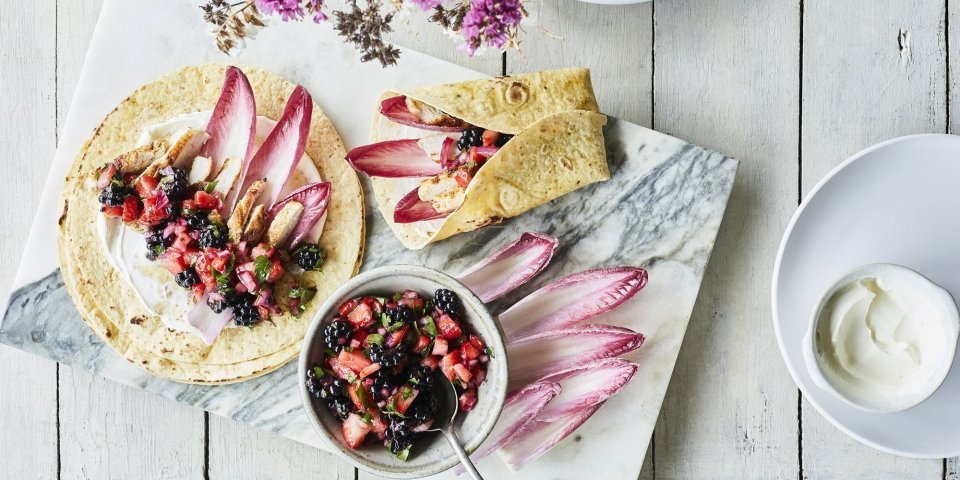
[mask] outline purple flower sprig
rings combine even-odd
[[[304,18],[306,12],[311,14],[314,22],[319,23],[329,19],[323,10],[324,4],[323,0],[256,0],[256,5],[261,12],[268,15],[275,14],[279,16],[283,21],[298,21]]]
[[[470,6],[463,19],[460,32],[466,42],[462,47],[472,57],[483,44],[502,50],[515,41],[519,26],[527,14],[520,0],[471,0]]]

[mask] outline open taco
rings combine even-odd
[[[137,90],[107,116],[78,155],[64,183],[58,241],[61,270],[66,285],[85,322],[122,357],[157,376],[188,383],[227,383],[247,379],[276,369],[297,355],[309,320],[328,294],[358,271],[364,244],[363,199],[357,176],[343,158],[345,149],[334,127],[304,88],[258,68],[208,64],[176,70]]]
[[[369,174],[381,214],[404,245],[412,249],[513,217],[572,191],[609,178],[602,128],[607,118],[599,112],[587,69],[563,69],[383,93],[374,117],[369,144],[351,150],[346,157],[356,170]]]

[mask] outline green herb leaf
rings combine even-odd
[[[373,404],[372,400],[367,392],[365,387],[359,382],[356,387],[356,393],[361,405],[365,408],[370,408]]]
[[[438,330],[436,325],[431,315],[427,317],[427,322],[424,326],[424,331],[426,331],[431,338],[436,338],[438,334]]]
[[[400,300],[403,297],[401,292],[397,292],[392,297],[395,302]]]
[[[383,343],[384,339],[382,335],[378,334],[371,334],[366,337],[366,342],[369,344],[373,344],[380,345]]]
[[[403,461],[407,461],[410,453],[410,447],[408,447],[396,454],[396,456],[399,460]]]
[[[219,181],[215,180],[206,185],[203,190],[207,193],[209,193],[213,192],[216,187]]]
[[[488,347],[485,348],[484,351],[490,358],[495,358],[494,352],[492,348],[488,346]]]
[[[389,332],[393,332],[401,328],[404,324],[401,322],[396,322],[386,327],[387,331]]]
[[[266,283],[273,263],[265,255],[259,255],[254,261],[255,274],[257,283],[262,284]]]
[[[391,320],[387,314],[385,313],[381,313],[380,322],[381,320],[381,325],[385,328],[389,327]]]

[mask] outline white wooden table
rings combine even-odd
[[[769,303],[770,276],[778,240],[799,200],[816,181],[848,155],[881,140],[911,133],[955,131],[960,112],[950,99],[960,93],[960,74],[949,66],[960,54],[960,0],[659,0],[653,5],[609,7],[582,4],[572,0],[538,0],[540,26],[566,40],[559,41],[529,27],[522,52],[468,59],[455,51],[452,42],[438,33],[397,33],[398,42],[491,74],[574,65],[591,66],[600,103],[606,112],[741,158],[740,174],[641,476],[645,478],[833,478],[960,479],[960,460],[908,460],[876,452],[845,437],[807,405],[786,372],[774,340]],[[307,478],[320,480],[368,478],[334,456],[165,400],[0,345],[0,479],[224,479]],[[58,136],[100,7],[100,0],[5,0],[0,6],[0,168],[0,260],[0,295],[7,295]]]

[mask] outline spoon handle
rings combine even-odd
[[[473,480],[483,480],[483,478],[477,470],[466,452],[463,448],[452,426],[451,426],[443,430],[444,435],[463,465]]]

